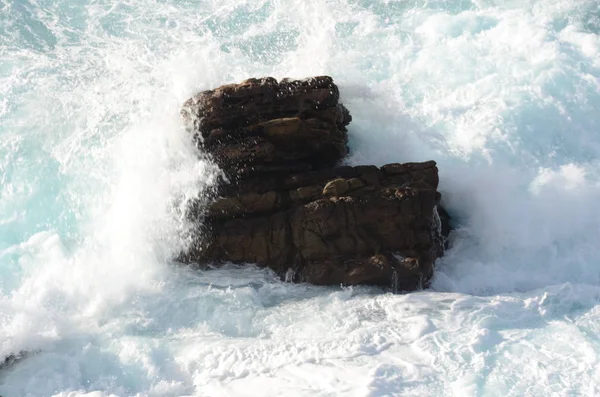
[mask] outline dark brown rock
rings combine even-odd
[[[367,284],[391,286],[400,290],[413,290],[423,287],[433,275],[434,260],[443,254],[448,216],[440,206],[438,170],[435,162],[389,164],[380,168],[373,166],[335,166],[347,153],[347,126],[351,119],[348,110],[339,103],[339,91],[330,77],[323,76],[299,81],[283,80],[279,83],[273,78],[251,79],[200,93],[186,103],[182,112],[200,148],[210,155],[226,173],[228,181],[219,187],[215,198],[209,206],[191,211],[202,222],[203,228],[191,249],[180,257],[185,262],[220,264],[224,262],[253,263],[270,268],[289,281],[308,282],[321,285],[344,284]]]
[[[215,160],[229,176],[301,172],[336,165],[347,153],[347,137],[346,126],[352,121],[348,110],[338,102],[339,90],[330,77],[323,76],[297,81],[286,80],[279,83],[273,78],[250,79],[238,84],[231,84],[198,94],[186,102],[182,113],[198,144],[212,154]]]

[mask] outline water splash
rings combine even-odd
[[[235,1],[192,3],[178,0],[144,3],[26,1],[0,3],[0,178],[0,353],[41,350],[0,375],[0,395],[63,396],[165,396],[233,394],[348,395],[455,395],[510,396],[573,393],[598,395],[598,333],[600,218],[591,210],[600,197],[598,181],[600,78],[597,0],[532,2],[464,1]],[[197,273],[168,265],[171,254],[186,244],[189,228],[180,209],[214,182],[214,168],[199,160],[179,117],[180,105],[196,91],[254,76],[299,77],[331,73],[354,120],[350,127],[351,163],[374,164],[437,159],[445,202],[458,224],[450,249],[438,264],[434,290],[403,296],[366,288],[323,288],[281,283],[270,272],[249,267]]]

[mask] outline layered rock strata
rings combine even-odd
[[[208,206],[197,204],[190,212],[200,226],[195,243],[180,259],[185,262],[217,265],[224,262],[251,263],[270,268],[286,280],[324,285],[349,285],[364,284],[388,286],[405,291],[423,288],[433,275],[434,261],[443,254],[445,237],[448,231],[447,215],[439,205],[441,196],[438,191],[438,170],[434,161],[419,163],[389,164],[379,168],[374,166],[339,166],[347,153],[347,126],[351,121],[350,113],[339,101],[339,90],[330,77],[321,76],[303,80],[252,79],[199,93],[185,103],[182,113],[199,147],[217,163],[226,176]]]

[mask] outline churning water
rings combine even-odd
[[[0,372],[0,394],[6,397],[37,396],[581,396],[600,396],[600,99],[600,5],[598,0],[129,0],[0,0],[0,357],[24,350],[32,354]],[[199,158],[179,120],[180,105],[194,92],[254,76],[303,77],[324,74],[333,76],[354,119],[350,127],[352,163],[373,164],[436,159],[440,167],[444,200],[456,223],[451,249],[439,262],[432,290],[398,296],[372,288],[327,288],[281,283],[268,272],[249,267],[200,272],[174,266],[169,261],[188,241],[188,228],[181,209],[212,186],[217,170]]]

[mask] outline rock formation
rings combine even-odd
[[[432,276],[435,259],[443,254],[445,237],[448,232],[447,215],[439,205],[441,195],[437,192],[438,172],[435,162],[389,164],[380,168],[373,166],[339,166],[340,161],[348,154],[346,126],[351,122],[350,112],[339,102],[339,90],[330,77],[322,76],[298,81],[285,79],[279,82],[272,78],[252,79],[199,93],[185,103],[182,113],[199,147],[217,163],[226,175],[209,207],[196,204],[189,212],[201,226],[192,247],[180,257],[182,261],[200,264],[251,263],[269,267],[286,280],[324,285],[348,285],[365,284],[387,286],[406,291],[422,288]]]

